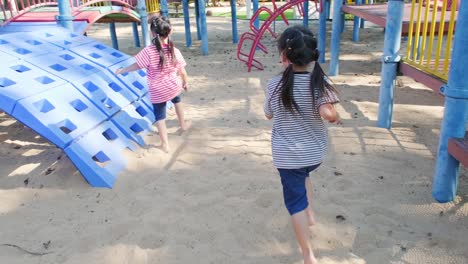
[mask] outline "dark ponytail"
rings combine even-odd
[[[315,62],[314,68],[311,74],[310,81],[311,96],[312,97],[314,105],[318,97],[328,95],[327,91],[331,91],[336,92],[336,90],[327,80],[328,78],[319,64],[318,61],[320,55],[317,49],[317,41],[313,34],[309,29],[302,26],[294,26],[286,29],[282,34],[278,40],[278,49],[283,56],[288,59],[290,63],[283,73],[282,77],[277,87],[277,92],[281,91],[281,97],[283,106],[291,112],[299,111],[298,106],[294,99],[293,89],[294,83],[294,76],[293,65],[301,67],[308,65],[312,62]]]
[[[293,88],[294,84],[294,73],[292,64],[289,64],[282,74],[282,78],[279,84],[281,88],[280,87],[281,95],[281,100],[285,108],[292,112],[294,112],[294,110],[298,110],[298,108],[297,104],[294,100]]]
[[[174,56],[175,58],[174,49],[174,45],[169,35],[171,33],[172,27],[168,18],[160,16],[152,18],[151,25],[151,30],[154,36],[155,36],[152,41],[158,51],[160,57],[159,61],[159,65],[162,69],[166,62],[165,52],[163,48],[161,38],[168,38],[168,45],[171,58],[171,62],[174,62]]]

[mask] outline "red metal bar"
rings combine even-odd
[[[399,71],[404,75],[412,78],[418,82],[419,82],[425,85],[430,88],[435,92],[440,94],[440,90],[439,89],[446,83],[435,76],[422,71],[413,66],[403,62],[404,63],[400,63],[399,67]]]
[[[448,146],[448,152],[464,166],[468,168],[468,133],[467,133],[464,138],[457,139],[453,138],[449,139]]]

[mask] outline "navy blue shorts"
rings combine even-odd
[[[287,209],[291,216],[304,210],[308,207],[308,203],[306,190],[305,183],[306,178],[310,176],[308,174],[320,166],[320,164],[297,169],[284,169],[278,168],[281,179],[283,190],[284,201]]]
[[[162,102],[164,103],[153,103],[154,112],[155,118],[155,122],[162,120],[166,118],[166,106],[167,102]],[[175,104],[181,102],[181,98],[179,94],[170,101]]]

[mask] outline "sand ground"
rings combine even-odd
[[[165,154],[156,148],[141,149],[129,156],[129,166],[119,177],[113,189],[91,188],[63,153],[30,130],[4,114],[0,114],[0,263],[10,264],[47,263],[235,263],[268,264],[275,263],[302,263],[299,250],[294,239],[289,217],[283,205],[279,178],[271,160],[270,143],[270,122],[262,117],[263,89],[268,79],[281,70],[273,39],[266,37],[265,42],[270,49],[270,54],[259,56],[266,66],[264,71],[246,72],[246,66],[236,59],[236,45],[232,44],[229,18],[208,18],[210,55],[202,56],[192,26],[193,48],[184,47],[183,19],[172,19],[175,26],[174,40],[188,61],[189,91],[183,95],[187,117],[193,121],[193,128],[187,133],[178,136],[176,117],[173,111],[168,117],[172,153]],[[431,196],[432,181],[440,124],[443,111],[443,98],[410,79],[401,77],[397,88],[393,128],[389,130],[376,127],[381,53],[383,45],[382,28],[369,28],[362,31],[361,42],[353,44],[349,30],[343,34],[341,75],[332,78],[341,93],[342,104],[338,107],[345,124],[330,127],[330,148],[328,157],[320,168],[312,175],[318,224],[312,228],[311,240],[320,263],[384,264],[389,263],[459,264],[468,263],[468,174],[466,168],[461,171],[458,196],[454,202],[443,204],[435,203]],[[118,24],[119,48],[134,55],[130,25]],[[88,35],[110,45],[107,25],[95,25]],[[157,135],[147,137],[148,144],[159,144]],[[247,31],[246,21],[240,21],[239,32]],[[316,22],[310,22],[316,32]]]

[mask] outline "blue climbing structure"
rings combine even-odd
[[[465,80],[468,75],[468,70],[466,63],[468,56],[466,49],[468,45],[468,1],[460,1],[459,13],[455,32],[452,59],[447,86],[441,89],[445,97],[444,115],[442,120],[437,159],[432,193],[434,198],[440,202],[446,202],[453,201],[456,195],[458,184],[460,160],[458,160],[448,151],[449,140],[459,138],[465,138],[466,145],[466,126],[468,119],[468,82]],[[468,155],[465,148],[465,151],[459,157]]]
[[[465,64],[468,59],[466,48],[468,44],[468,1],[462,1],[458,10],[458,18],[456,24],[451,61],[447,85],[440,88],[440,92],[445,96],[444,115],[442,122],[434,177],[432,195],[439,202],[449,202],[455,200],[458,183],[460,160],[466,160],[468,148],[463,149],[455,156],[450,151],[450,141],[457,140],[467,145],[466,126],[468,119],[468,83],[466,79],[468,69]],[[397,64],[400,59],[398,54],[402,29],[404,0],[388,0],[388,16],[385,36],[384,53],[382,63],[382,80],[380,89],[378,126],[390,129],[393,109],[394,86],[397,70]]]
[[[134,62],[133,58],[94,40],[78,35],[58,27],[42,31],[15,33],[0,35],[0,108],[63,150],[88,182],[94,187],[112,187],[118,174],[126,167],[126,160],[122,152],[128,149],[133,150],[145,144],[143,138],[151,130],[154,119],[152,106],[149,102],[146,77],[146,73],[142,70],[115,77],[113,72],[118,68],[123,67]]]

